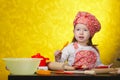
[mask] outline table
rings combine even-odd
[[[92,75],[78,74],[56,74],[52,73],[51,75],[36,75],[38,74],[30,75],[10,75],[8,76],[8,80],[120,80],[120,74],[100,74]]]

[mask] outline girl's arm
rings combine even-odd
[[[55,60],[58,62],[63,62],[67,61],[69,56],[69,52],[71,45],[69,45],[65,47],[64,46],[63,50],[57,50],[55,53]]]
[[[67,46],[69,42],[67,41],[65,45],[64,43],[64,45],[61,49],[56,51],[55,54],[55,61],[60,62],[61,57],[62,53],[62,50]],[[64,52],[63,51],[63,53],[64,53]]]
[[[97,57],[97,61],[96,68],[109,68],[114,64],[112,63],[108,65],[106,65],[101,62],[100,55],[98,51],[95,52],[98,54]]]

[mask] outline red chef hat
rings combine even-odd
[[[78,12],[78,14],[77,14],[73,23],[75,28],[76,24],[81,23],[81,24],[85,24],[88,28],[90,32],[91,37],[95,35],[94,34],[100,30],[101,28],[101,24],[100,23],[95,16],[87,12]]]

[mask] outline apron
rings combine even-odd
[[[75,54],[75,57],[74,62],[72,66],[74,66],[78,68],[78,69],[85,68],[83,69],[87,68],[90,69],[95,67],[97,59],[97,57],[95,53],[95,52],[88,50],[79,50],[81,51],[77,51]],[[78,48],[79,48],[77,43],[74,43],[74,47],[76,51]]]

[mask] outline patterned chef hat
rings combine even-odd
[[[73,23],[75,28],[76,24],[80,24],[78,23],[85,24],[88,28],[88,29],[90,32],[91,37],[93,37],[95,33],[99,31],[101,29],[101,25],[97,18],[93,15],[87,12],[78,12]]]

